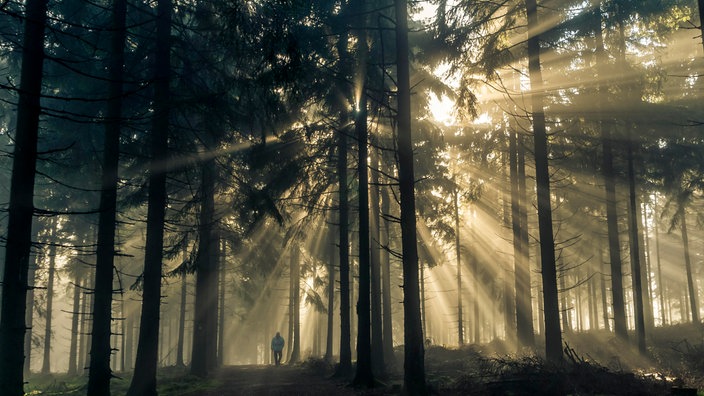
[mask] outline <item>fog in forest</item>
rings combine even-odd
[[[508,367],[549,362],[564,370],[584,364],[661,381],[663,389],[704,386],[704,366],[694,356],[702,352],[704,138],[702,101],[704,58],[698,3],[682,0],[632,2],[611,0],[474,2],[437,0],[420,2],[351,0],[321,2],[134,0],[84,2],[31,0],[0,2],[0,266],[3,276],[0,321],[0,387],[17,396],[53,375],[91,395],[126,392],[131,396],[156,392],[156,372],[217,379],[230,366],[273,366],[272,337],[279,331],[285,341],[283,365],[321,368],[359,389],[390,386],[391,392],[465,394],[462,387],[495,385],[469,369],[477,358]]]

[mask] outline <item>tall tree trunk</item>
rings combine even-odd
[[[397,134],[399,186],[400,191],[402,252],[403,269],[404,313],[404,376],[403,393],[410,395],[423,395],[427,393],[424,360],[424,343],[420,317],[420,304],[419,297],[417,237],[415,207],[413,149],[411,134],[411,96],[409,62],[408,25],[407,0],[395,0],[396,21],[397,100],[398,104],[397,115],[398,134]]]
[[[520,292],[521,300],[525,306],[522,309],[522,319],[518,321],[518,330],[519,342],[526,347],[535,347],[535,339],[533,321],[532,298],[530,272],[530,251],[529,240],[527,207],[528,207],[525,165],[525,157],[526,149],[524,139],[522,134],[518,134],[517,139],[517,159],[518,197],[519,205],[518,207],[520,248],[520,265],[517,270],[520,274],[522,288]]]
[[[340,124],[338,131],[338,153],[337,172],[339,188],[339,261],[340,283],[340,359],[337,374],[341,376],[346,376],[352,371],[351,333],[350,300],[349,221],[348,184],[347,168],[349,120],[346,101],[342,100],[339,104]],[[348,33],[344,29],[337,44],[341,62],[345,62],[348,58],[347,47]],[[341,82],[338,90],[343,98],[347,97],[348,88]]]
[[[620,253],[620,243],[618,229],[618,221],[616,201],[615,172],[613,162],[613,141],[610,126],[599,120],[599,128],[601,132],[602,154],[602,172],[604,177],[605,191],[606,217],[608,234],[612,297],[612,304],[614,320],[614,333],[621,339],[627,339],[627,332],[622,274],[622,267]],[[597,70],[600,78],[607,79],[605,68],[607,62],[601,26],[601,13],[600,8],[601,0],[597,0],[597,6],[595,10],[598,14],[598,23],[595,27]],[[599,98],[606,98],[604,87],[599,82]],[[597,105],[601,107],[601,99]]]
[[[379,158],[378,151],[374,150],[371,156],[374,166],[371,172],[370,207],[371,211],[370,216],[370,228],[371,236],[370,241],[371,311],[371,360],[373,374],[382,376],[385,375],[385,359],[383,347],[382,332],[382,313],[381,280],[380,247],[379,171]]]
[[[627,150],[629,193],[629,231],[631,267],[631,274],[633,285],[634,315],[637,344],[640,354],[646,353],[645,334],[644,301],[643,297],[642,278],[640,256],[640,241],[638,227],[638,205],[636,197],[635,176],[632,141],[631,140],[630,126],[627,126],[629,130],[627,141]]]
[[[91,344],[91,357],[87,390],[87,395],[110,395],[110,380],[112,376],[110,365],[111,346],[110,341],[111,336],[113,277],[115,249],[116,206],[118,177],[120,131],[121,127],[123,81],[124,47],[126,36],[126,0],[113,0],[111,28],[112,34],[110,46],[108,70],[109,76],[108,100],[105,121],[105,139],[103,149],[103,167],[96,259],[95,286],[92,315],[93,321]]]
[[[165,208],[167,196],[166,191],[166,170],[163,165],[167,155],[169,129],[170,87],[169,89],[171,69],[170,55],[171,49],[170,40],[171,18],[173,6],[171,0],[158,0],[157,9],[155,54],[155,66],[152,135],[150,145],[152,160],[149,172],[147,223],[143,280],[143,297],[137,353],[134,373],[127,396],[156,396],[156,372],[158,357],[161,286]]]
[[[666,315],[665,297],[666,291],[662,276],[659,233],[659,221],[656,215],[653,219],[654,225],[655,251],[656,258],[658,295],[660,307],[661,323],[661,327],[668,323]],[[653,206],[654,206],[653,211],[657,211],[657,198],[654,199]]]
[[[390,197],[386,188],[381,188],[381,209],[384,225],[381,234],[381,242],[382,250],[381,254],[382,270],[382,291],[383,329],[384,357],[387,368],[393,368],[397,365],[394,353],[393,330],[391,298],[391,262],[389,248],[390,240],[389,236],[390,232],[390,223],[387,218],[390,210]]]
[[[330,230],[328,239],[330,250],[330,256],[327,269],[328,273],[327,307],[326,340],[325,360],[332,364],[333,354],[334,310],[335,286],[335,239],[331,228]]]
[[[36,282],[37,256],[36,253],[30,256],[30,261],[28,268],[28,288],[26,304],[27,308],[25,313],[26,317],[25,320],[27,328],[24,341],[25,342],[24,347],[25,356],[23,373],[25,377],[30,374],[31,360],[32,338],[34,306],[34,293]],[[78,309],[75,305],[75,300],[74,303],[74,313],[73,318],[76,318]],[[75,351],[73,349],[69,352],[75,355]],[[73,339],[73,332],[72,334],[72,341]]]
[[[74,278],[72,311],[71,322],[71,334],[69,351],[68,372],[68,376],[74,376],[78,374],[77,363],[79,332],[80,305],[81,299],[81,279],[79,275]]]
[[[642,241],[643,246],[640,250],[641,272],[642,281],[645,285],[644,290],[644,309],[646,332],[652,332],[655,326],[654,317],[653,296],[651,270],[652,267],[649,230],[647,218],[647,204],[642,202],[641,199],[637,199],[637,212],[639,228],[639,241]]]
[[[691,313],[691,319],[693,323],[699,324],[700,322],[699,312],[697,302],[697,291],[694,284],[690,254],[690,250],[687,230],[686,213],[684,206],[681,206],[679,213],[682,239],[683,243],[684,253],[685,269],[689,301],[689,305]]]
[[[288,363],[291,364],[299,362],[301,358],[300,319],[300,253],[298,245],[293,244],[290,260],[291,269],[291,283],[292,287],[291,294],[292,300],[291,304],[292,308],[293,328],[293,335],[290,341],[292,348],[291,356]]]
[[[54,292],[55,266],[56,260],[56,250],[55,231],[57,227],[56,221],[53,221],[51,227],[50,245],[48,257],[49,258],[48,277],[46,293],[46,314],[44,338],[44,342],[43,357],[41,371],[42,374],[49,374],[51,371],[50,363],[51,359],[51,341],[53,333],[52,330],[53,308]]]
[[[536,0],[526,0],[528,27],[528,43],[529,71],[531,83],[531,98],[536,166],[536,179],[538,202],[539,235],[541,248],[541,267],[544,295],[546,358],[551,361],[562,361],[562,339],[560,330],[558,297],[556,273],[554,242],[551,205],[547,139],[543,103],[543,85],[540,61],[540,48],[539,27]]]
[[[191,357],[191,374],[204,378],[211,374],[217,366],[218,281],[218,243],[217,222],[214,211],[215,179],[215,170],[216,164],[214,159],[210,159],[203,162],[201,170],[202,175],[200,195],[201,199],[199,226],[199,240],[197,264],[194,313],[194,327]],[[213,150],[213,145],[207,144],[204,150]]]
[[[33,201],[36,167],[38,134],[40,111],[40,98],[43,73],[44,47],[44,32],[47,15],[47,0],[27,0],[25,6],[26,11],[22,49],[22,64],[13,157],[5,251],[0,322],[0,387],[7,396],[23,396],[23,372],[26,301],[28,269],[32,234]]]
[[[220,251],[218,263],[219,278],[219,298],[218,309],[219,311],[217,324],[218,328],[217,337],[217,366],[222,366],[224,363],[224,344],[225,322],[225,305],[226,283],[225,275],[226,255],[226,242],[223,238],[220,242]]]
[[[357,71],[356,82],[361,86],[356,86],[356,101],[355,132],[358,145],[358,161],[357,165],[358,175],[359,223],[359,265],[357,315],[358,319],[357,346],[357,359],[356,372],[353,384],[360,386],[373,387],[374,379],[372,368],[370,323],[370,243],[368,173],[367,159],[368,155],[368,143],[366,84],[367,40],[366,31],[360,30],[357,36]],[[364,11],[364,0],[357,0],[360,16]],[[360,18],[360,23],[365,23],[366,18]]]
[[[453,191],[453,204],[455,228],[455,245],[456,267],[457,302],[457,315],[458,337],[458,345],[461,347],[464,343],[464,325],[462,299],[462,275],[460,235],[459,209],[458,206],[458,189],[455,184]]]
[[[703,39],[702,44],[704,48],[704,0],[698,0],[698,7],[700,19],[700,30],[702,35],[701,38]]]
[[[185,270],[181,274],[181,288],[180,295],[179,314],[178,335],[177,348],[176,365],[180,367],[185,367],[184,358],[185,327],[186,306],[187,286],[187,275]],[[184,242],[182,253],[184,262],[187,260],[187,243]]]

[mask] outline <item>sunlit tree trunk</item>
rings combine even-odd
[[[382,332],[382,309],[381,284],[380,241],[379,176],[379,156],[377,151],[374,149],[371,155],[373,167],[371,171],[370,206],[370,229],[371,235],[370,242],[371,310],[371,346],[372,370],[375,375],[384,375],[385,371],[385,359],[383,347]]]
[[[28,268],[31,244],[33,204],[40,109],[40,98],[43,74],[44,46],[44,33],[47,16],[47,0],[27,0],[25,4],[26,10],[22,48],[22,65],[19,90],[10,192],[6,238],[0,321],[0,388],[6,396],[23,396],[23,373],[25,322]]]
[[[686,277],[690,311],[691,311],[691,318],[692,322],[698,324],[700,321],[697,300],[697,291],[694,284],[690,254],[690,249],[688,237],[686,218],[686,210],[682,205],[679,210],[679,215],[681,234],[683,245]]]
[[[644,284],[644,311],[646,332],[652,332],[654,327],[654,315],[651,270],[651,259],[649,237],[649,229],[647,219],[647,206],[639,199],[642,193],[636,196],[636,203],[639,231],[638,240],[642,242],[642,247],[640,251],[641,273],[642,281]]]
[[[150,147],[152,164],[149,169],[147,223],[143,280],[143,297],[137,353],[134,373],[127,396],[156,396],[156,372],[158,357],[161,286],[165,208],[167,196],[166,191],[166,172],[163,163],[167,156],[169,124],[170,91],[169,87],[171,70],[170,53],[171,47],[170,42],[171,16],[173,8],[172,0],[158,0],[157,7],[154,78],[154,90],[152,132]]]
[[[91,345],[91,356],[87,395],[109,395],[112,372],[110,366],[111,347],[110,343],[112,318],[113,269],[114,271],[116,212],[120,136],[122,107],[122,94],[124,54],[124,45],[126,37],[126,0],[114,0],[112,5],[111,38],[108,69],[109,79],[108,100],[105,121],[105,139],[103,149],[102,186],[101,190],[96,259],[95,288],[92,314],[93,322]]]
[[[529,71],[531,83],[531,100],[536,166],[536,180],[538,199],[539,234],[541,249],[541,268],[544,296],[546,357],[551,361],[562,361],[562,338],[560,330],[554,242],[551,205],[547,138],[545,126],[545,118],[543,106],[543,85],[540,61],[540,48],[539,27],[536,0],[526,0],[528,27],[528,43]]]
[[[26,317],[25,320],[27,328],[24,347],[25,356],[23,373],[25,377],[30,374],[31,353],[32,345],[32,338],[34,306],[34,292],[36,283],[37,253],[30,255],[30,262],[28,266],[28,289],[26,303],[27,308],[25,313]],[[74,313],[72,318],[77,318],[78,307],[74,307]],[[73,349],[69,352],[75,356],[75,352]],[[74,336],[72,332],[72,341]]]
[[[460,346],[464,345],[464,327],[462,299],[462,273],[461,256],[460,233],[459,211],[458,204],[458,195],[457,186],[455,185],[453,192],[453,204],[455,228],[454,232],[455,236],[456,273],[457,301],[457,315],[458,337],[458,345]]]
[[[291,248],[290,265],[291,287],[292,285],[291,296],[291,314],[293,325],[292,339],[289,340],[292,348],[290,357],[288,363],[291,364],[299,362],[301,358],[300,333],[300,261],[300,254],[299,247],[294,243]]]
[[[518,212],[520,227],[519,226],[520,252],[520,265],[517,271],[520,273],[521,283],[520,297],[523,305],[521,312],[522,319],[518,320],[518,330],[519,342],[526,347],[534,347],[535,341],[533,319],[530,267],[530,253],[528,225],[527,179],[525,169],[526,149],[524,139],[522,134],[518,134],[517,139],[517,161],[518,197],[519,204],[518,208]]]
[[[54,289],[56,254],[56,239],[55,241],[57,222],[53,221],[51,225],[52,228],[50,236],[50,246],[48,255],[49,261],[47,286],[46,291],[46,313],[44,337],[44,342],[43,357],[41,371],[42,374],[49,374],[51,371],[50,363],[51,359],[51,341],[53,337],[52,325],[53,313]]]
[[[667,320],[666,312],[670,310],[665,306],[666,295],[665,297],[666,291],[663,281],[662,274],[660,250],[659,227],[659,221],[656,215],[654,217],[654,227],[655,249],[657,272],[657,278],[658,294],[660,306],[661,326],[663,326],[670,321]],[[654,212],[657,210],[657,196],[653,202]]]
[[[406,0],[395,0],[396,19],[396,54],[397,76],[397,123],[398,133],[397,137],[401,218],[404,306],[404,377],[403,392],[408,395],[425,395],[427,391],[425,379],[424,348],[420,314],[420,303],[418,285],[418,261],[415,206],[413,148],[411,136],[411,97],[408,34],[408,12]]]

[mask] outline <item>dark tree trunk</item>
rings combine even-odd
[[[538,210],[539,234],[541,249],[541,269],[544,295],[546,358],[551,361],[562,361],[562,340],[559,319],[559,310],[556,271],[550,188],[547,139],[545,124],[545,118],[543,106],[543,86],[540,61],[540,39],[538,34],[539,28],[536,0],[526,0],[526,4],[529,35],[528,42],[529,69],[531,84],[531,98],[536,165],[536,180],[538,199]]]
[[[23,374],[26,376],[30,374],[31,353],[32,345],[32,338],[34,306],[34,290],[36,282],[37,256],[36,254],[31,254],[30,258],[31,262],[28,267],[28,288],[26,304],[27,308],[25,313],[26,317],[25,320],[27,328],[25,336],[25,342],[24,346],[25,356]],[[74,302],[74,313],[73,318],[77,318],[78,307],[75,307],[75,299]],[[75,356],[75,352],[72,348],[70,352]],[[72,341],[73,339],[73,332],[72,334]]]
[[[634,314],[636,335],[638,349],[641,354],[646,354],[645,333],[644,303],[642,283],[640,253],[640,245],[638,225],[639,216],[636,196],[635,175],[633,153],[633,142],[630,141],[631,133],[628,133],[627,149],[629,196],[629,232],[631,268],[631,274],[633,286]]]
[[[194,327],[191,357],[191,374],[204,378],[211,374],[217,366],[217,352],[218,282],[218,248],[217,221],[214,214],[215,176],[215,170],[216,164],[214,159],[210,159],[203,162],[201,172],[202,177],[200,193],[201,203],[199,225],[199,238],[196,279],[194,313]],[[206,150],[213,150],[211,146],[207,144]]]
[[[224,344],[225,322],[225,306],[226,284],[225,274],[226,252],[226,243],[224,239],[220,241],[220,251],[218,263],[219,277],[219,297],[218,310],[219,310],[217,326],[218,326],[217,343],[217,365],[221,367],[224,363]]]
[[[387,219],[390,209],[390,197],[386,188],[381,188],[381,209],[384,225],[381,234],[381,242],[382,250],[381,254],[382,270],[382,296],[384,357],[387,368],[392,368],[396,366],[396,362],[394,352],[391,295],[391,265],[389,248],[389,243],[390,223]]]
[[[639,228],[639,240],[643,244],[640,250],[641,272],[641,277],[644,284],[644,309],[646,332],[651,334],[655,325],[654,321],[653,294],[651,272],[652,267],[649,230],[647,218],[647,205],[637,196],[637,212]]]
[[[610,125],[606,125],[599,119],[603,154],[602,163],[602,172],[604,177],[605,191],[606,217],[608,233],[612,296],[612,304],[614,319],[614,333],[621,339],[627,339],[627,332],[621,263],[615,186],[615,173],[613,163],[613,140],[611,134]],[[606,58],[601,27],[601,11],[597,8],[599,12],[599,23],[595,28],[597,68],[599,75],[606,79],[606,74],[604,70],[606,63]],[[599,91],[600,98],[605,98],[604,87],[600,86]]]
[[[109,81],[108,100],[105,121],[105,139],[103,149],[103,167],[96,259],[95,288],[92,315],[93,319],[88,386],[87,395],[110,395],[110,380],[112,376],[110,365],[111,348],[110,341],[111,334],[113,278],[115,247],[116,208],[118,175],[120,133],[121,126],[123,74],[126,13],[126,0],[113,0],[111,28],[112,33],[108,65]]]
[[[687,228],[686,217],[686,211],[683,205],[679,212],[682,239],[683,243],[684,253],[685,269],[690,310],[691,312],[691,319],[693,323],[699,324],[700,322],[699,313],[697,303],[697,291],[694,284],[692,269],[690,255],[690,251]]]
[[[52,228],[51,232],[49,254],[48,253],[49,261],[48,276],[46,292],[46,313],[44,337],[44,342],[43,357],[41,371],[42,374],[48,374],[52,371],[50,366],[51,356],[52,324],[53,314],[54,285],[55,273],[56,251],[55,238],[56,222],[52,222]]]
[[[183,367],[185,366],[184,357],[185,327],[186,306],[187,286],[187,275],[184,270],[181,274],[181,284],[179,312],[178,337],[177,346],[176,366]],[[187,243],[184,242],[182,253],[184,263],[188,258]]]
[[[346,376],[352,371],[351,334],[350,299],[349,225],[348,180],[347,172],[348,140],[347,134],[349,133],[347,106],[345,99],[339,104],[340,124],[338,131],[338,153],[337,172],[339,187],[339,256],[340,290],[340,359],[337,374],[341,376]],[[347,47],[348,34],[346,29],[341,35],[337,45],[343,67],[348,58]],[[348,87],[342,82],[338,90],[343,98],[348,98]]]
[[[291,294],[292,299],[291,304],[292,310],[291,314],[293,321],[293,335],[290,341],[292,348],[291,356],[288,362],[290,364],[299,362],[301,358],[300,335],[300,253],[299,248],[296,244],[292,245],[292,250],[290,259],[291,283],[292,287]]]
[[[152,135],[150,145],[152,156],[152,163],[149,170],[147,225],[143,282],[143,297],[137,353],[134,373],[127,396],[156,396],[156,372],[158,357],[161,284],[163,249],[163,238],[166,200],[166,171],[163,164],[167,156],[169,128],[169,106],[170,96],[169,87],[171,70],[170,59],[170,41],[171,15],[173,7],[171,0],[158,0],[157,6],[155,66]]]
[[[700,30],[702,35],[703,41],[704,39],[704,16],[703,18],[704,12],[704,0],[698,0],[698,7],[700,19]],[[704,40],[702,44],[704,48]]]
[[[402,257],[403,263],[404,319],[404,376],[403,393],[410,395],[425,395],[427,391],[425,378],[424,347],[420,314],[416,217],[415,209],[413,149],[411,134],[411,99],[409,59],[407,0],[395,0],[396,18],[397,99],[398,103],[397,116],[398,134],[397,138],[401,216]]]
[[[359,229],[359,266],[357,314],[358,320],[356,373],[353,382],[356,386],[374,387],[374,377],[372,371],[371,352],[370,281],[370,229],[369,225],[368,168],[367,164],[368,150],[368,145],[366,85],[366,75],[367,47],[366,32],[360,31],[358,38],[357,54],[358,60],[358,80],[361,84],[356,110],[355,125],[355,130],[358,146],[358,169]],[[363,11],[363,0],[357,0],[361,2],[359,6]]]
[[[371,174],[372,185],[370,191],[370,228],[371,236],[370,241],[371,311],[371,356],[372,370],[375,375],[381,376],[385,375],[385,359],[383,347],[382,330],[382,308],[381,285],[380,242],[379,176],[379,157],[378,152],[374,151],[371,156],[374,165]]]
[[[26,327],[25,320],[28,270],[32,233],[33,200],[36,168],[38,134],[40,111],[40,97],[43,73],[44,47],[44,32],[47,15],[47,0],[27,0],[25,6],[26,11],[22,49],[22,64],[13,157],[5,251],[0,322],[0,388],[6,396],[23,396],[24,342]]]

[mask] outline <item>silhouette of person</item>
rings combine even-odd
[[[285,342],[283,338],[278,331],[271,341],[271,349],[274,355],[275,365],[278,366],[281,364],[282,354]]]

